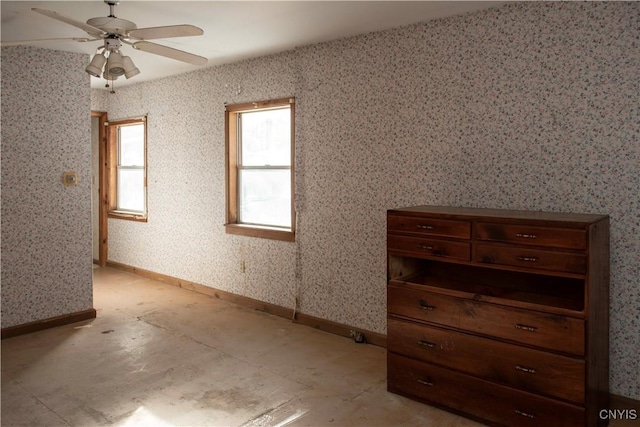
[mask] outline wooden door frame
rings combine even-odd
[[[99,118],[99,197],[100,201],[99,218],[99,257],[98,262],[101,267],[106,267],[108,256],[108,227],[107,208],[108,204],[107,195],[107,190],[105,187],[107,184],[107,125],[108,123],[107,112],[96,111],[92,111],[90,116]]]

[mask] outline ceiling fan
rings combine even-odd
[[[177,25],[142,28],[137,28],[135,23],[115,16],[114,9],[120,2],[116,0],[103,0],[110,8],[109,16],[92,18],[84,23],[49,10],[32,8],[32,11],[76,27],[86,32],[91,38],[42,39],[11,42],[3,42],[2,45],[15,45],[33,42],[60,41],[69,40],[79,42],[103,41],[103,45],[99,47],[85,71],[93,77],[102,77],[107,80],[107,84],[116,80],[123,75],[128,79],[140,73],[129,56],[123,56],[120,50],[123,44],[127,44],[138,50],[162,56],[194,65],[203,65],[208,62],[207,58],[148,41],[148,40],[190,36],[198,36],[204,34],[203,30],[193,25]]]

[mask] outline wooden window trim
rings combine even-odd
[[[295,210],[295,98],[281,98],[273,100],[227,105],[225,109],[225,162],[226,192],[226,220],[225,229],[227,234],[231,234],[293,242],[295,238],[295,227],[296,221]],[[238,223],[238,211],[237,154],[237,118],[239,113],[251,111],[258,109],[278,108],[284,106],[289,106],[291,117],[291,196],[291,228],[286,230],[275,227],[252,225]]]
[[[107,214],[108,218],[120,219],[139,222],[148,222],[148,200],[147,177],[147,121],[146,117],[128,119],[107,122],[107,206]],[[118,126],[133,124],[138,124],[144,123],[145,137],[144,151],[145,187],[145,212],[141,214],[135,212],[123,211],[117,210],[117,164],[118,160],[117,149],[117,134],[116,130]]]

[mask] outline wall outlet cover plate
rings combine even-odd
[[[72,172],[64,172],[62,178],[63,184],[68,187],[69,186],[73,186],[77,185],[78,178],[76,172],[70,171]]]

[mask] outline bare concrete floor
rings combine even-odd
[[[90,426],[107,425],[132,426],[326,426],[480,426],[474,422],[387,392],[385,349],[294,324],[287,320],[110,268],[94,269],[94,305],[98,311],[97,319],[13,338],[2,341],[2,426]]]

